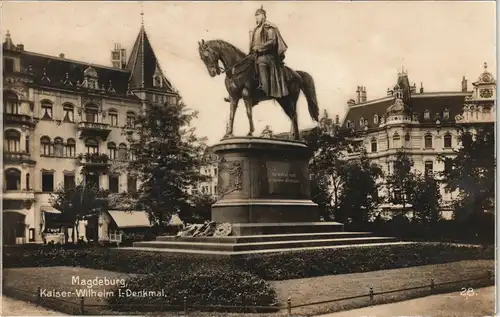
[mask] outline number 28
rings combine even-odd
[[[467,288],[463,287],[461,290],[460,295],[463,296],[474,296],[475,294],[475,292],[473,288]]]

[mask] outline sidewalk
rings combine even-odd
[[[54,316],[66,316],[66,314],[54,311],[26,302],[13,299],[5,296],[1,296],[2,305],[1,306],[1,316],[45,316],[49,315]]]
[[[459,291],[453,293],[434,295],[396,303],[381,305],[317,316],[318,317],[358,317],[362,316],[371,317],[415,316],[451,317],[490,316],[494,316],[495,300],[495,286],[480,288],[474,290],[475,295],[469,296],[462,296]]]

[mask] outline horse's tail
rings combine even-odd
[[[301,79],[301,88],[306,98],[308,104],[308,108],[311,118],[318,123],[319,119],[319,109],[317,100],[316,95],[315,83],[312,77],[309,73],[302,71],[295,71],[300,75]]]

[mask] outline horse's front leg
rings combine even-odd
[[[239,100],[233,97],[231,97],[229,98],[230,104],[230,112],[229,123],[227,127],[226,133],[224,137],[227,138],[227,137],[231,137],[233,136],[233,132],[234,120],[235,114]]]
[[[244,98],[244,99],[247,115],[249,122],[249,132],[247,136],[252,136],[255,129],[253,121],[252,112],[253,103],[251,99],[248,97]]]

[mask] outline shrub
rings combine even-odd
[[[415,243],[415,244],[354,247],[305,251],[253,254],[231,257],[175,253],[128,250],[81,245],[75,245],[70,247],[60,246],[41,246],[37,248],[3,248],[3,267],[16,267],[74,266],[128,273],[145,274],[171,271],[188,272],[197,268],[214,268],[227,269],[234,268],[252,273],[266,280],[280,280],[339,274],[362,272],[451,262],[464,260],[487,259],[494,259],[494,246],[484,247],[472,247],[433,243]]]
[[[234,259],[233,264],[237,267],[255,274],[267,280],[284,280],[329,275],[353,273],[418,266],[432,264],[438,264],[464,260],[481,259],[494,259],[495,252],[493,247],[474,247],[432,243],[421,244],[389,245],[384,245],[372,247],[358,247],[291,252],[259,254],[251,254],[240,257]]]
[[[277,296],[275,290],[262,279],[249,273],[233,269],[216,267],[208,268],[203,267],[183,272],[169,270],[158,273],[132,278],[126,286],[121,286],[114,290],[114,296],[107,298],[108,303],[112,309],[130,311],[137,311],[139,307],[143,310],[182,310],[184,305],[184,297],[190,307],[200,310],[214,310],[249,311],[242,306],[277,306]],[[134,296],[135,291],[137,295],[144,290],[154,292],[148,296]],[[232,308],[238,306],[240,308]]]

